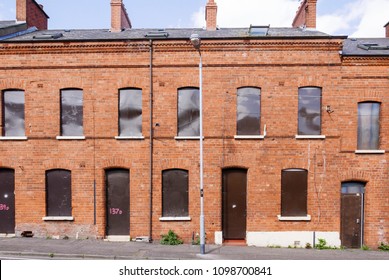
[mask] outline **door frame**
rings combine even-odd
[[[247,240],[247,221],[248,201],[248,168],[242,167],[227,167],[222,169],[221,179],[221,224],[222,236],[223,242],[227,240],[237,240],[235,241],[243,240]],[[245,229],[244,238],[240,239],[236,239],[230,238],[232,239],[225,238],[224,225],[224,211],[225,207],[223,191],[224,191],[224,173],[232,170],[237,170],[244,171],[245,173],[246,178],[245,193]]]
[[[13,212],[11,215],[12,221],[13,222],[11,222],[13,226],[12,232],[0,232],[2,234],[6,234],[7,236],[11,235],[11,236],[15,235],[16,221],[16,201],[15,188],[16,182],[15,173],[15,169],[12,168],[2,167],[1,166],[0,171],[7,171],[11,173],[12,173],[13,185],[13,191],[12,196],[13,194],[12,202],[13,206],[12,204],[11,208]],[[5,207],[9,209],[9,207],[7,204],[3,204],[2,207]]]
[[[343,181],[341,184],[341,195],[340,200],[341,198],[340,209],[340,229],[342,230],[342,222],[343,224],[342,218],[343,214],[342,207],[342,201],[343,195],[351,194],[357,195],[361,197],[361,203],[360,210],[361,208],[360,217],[360,246],[361,248],[364,244],[364,238],[365,210],[365,200],[366,182],[364,181]],[[343,244],[343,233],[341,232],[340,236],[341,242],[342,246]]]

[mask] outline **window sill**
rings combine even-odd
[[[87,138],[84,136],[57,136],[56,139],[59,140],[84,140]]]
[[[175,136],[174,139],[177,140],[200,140],[200,136]],[[202,139],[204,140],[204,136]]]
[[[146,138],[143,136],[115,136],[115,139],[118,140],[143,140]]]
[[[159,220],[162,221],[191,221],[191,217],[160,217]]]
[[[24,141],[28,140],[28,137],[24,136],[2,136],[1,138],[0,136],[0,141]]]
[[[307,139],[324,139],[327,137],[324,135],[295,135],[295,138],[298,139],[302,140]]]
[[[256,139],[263,140],[265,137],[265,135],[236,135],[235,134],[234,139],[243,140],[251,140]]]
[[[357,150],[356,149],[355,154],[385,154],[385,150]]]
[[[74,217],[72,216],[47,216],[42,218],[43,221],[74,221]]]
[[[311,215],[301,216],[285,216],[277,215],[279,221],[311,221]]]

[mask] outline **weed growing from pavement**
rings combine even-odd
[[[339,249],[335,246],[329,246],[327,245],[327,241],[324,239],[319,238],[318,241],[319,239],[319,244],[317,244],[316,243],[315,248],[320,250],[329,249]]]
[[[160,242],[163,245],[176,245],[183,244],[183,241],[180,239],[179,239],[177,235],[174,231],[170,230],[169,229],[168,234],[164,235],[161,235],[162,238]]]
[[[389,244],[384,244],[386,243],[381,242],[380,247],[379,245],[378,249],[384,251],[389,251]]]

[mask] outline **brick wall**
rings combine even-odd
[[[388,154],[356,155],[357,102],[368,100],[381,101],[381,137],[380,149],[388,150],[389,112],[387,96],[389,81],[384,74],[389,64],[388,59],[357,59],[340,57],[341,40],[294,40],[293,43],[274,39],[263,41],[238,41],[232,46],[229,41],[207,41],[203,43],[204,143],[204,181],[207,242],[214,242],[214,233],[222,230],[222,170],[231,167],[248,168],[247,201],[247,232],[323,231],[340,232],[340,186],[343,181],[358,180],[366,182],[365,220],[365,244],[372,247],[389,240]],[[2,61],[0,68],[0,90],[18,88],[26,91],[26,133],[28,141],[0,141],[0,166],[16,169],[16,233],[31,229],[37,236],[105,237],[105,169],[118,167],[130,169],[130,237],[149,236],[149,126],[149,50],[147,41],[120,43],[81,43],[19,44],[17,49],[11,44],[3,44]],[[154,123],[160,123],[154,128],[153,197],[153,239],[158,239],[171,228],[188,243],[193,233],[199,232],[199,143],[195,140],[174,140],[177,133],[177,87],[198,86],[198,54],[188,41],[155,42],[153,86],[154,90]],[[296,221],[292,222],[279,221],[280,208],[281,170],[288,168],[308,169],[308,213],[313,218],[307,222]],[[162,171],[171,167],[189,170],[189,213],[191,221],[161,222],[162,210],[161,195]],[[72,190],[73,222],[57,222],[41,221],[45,214],[45,171],[54,168],[64,168],[72,171]],[[234,140],[236,132],[236,89],[243,86],[261,87],[261,125],[267,124],[267,135],[264,140]],[[322,133],[326,136],[325,140],[296,140],[298,91],[301,86],[322,86]],[[82,88],[84,92],[84,132],[87,140],[75,141],[56,140],[59,130],[59,90],[68,87]],[[143,140],[117,140],[118,88],[134,87],[143,89]],[[94,180],[96,184],[96,225],[94,225]],[[329,104],[334,111],[331,115],[324,110]]]
[[[317,18],[316,10],[317,0],[303,0],[305,1],[301,2],[300,6],[293,21],[292,26],[296,28],[302,26],[304,26],[308,28],[316,28],[316,16]]]

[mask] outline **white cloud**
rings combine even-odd
[[[350,1],[350,3],[340,7],[330,14],[320,15],[318,17],[317,28],[322,31],[331,34],[343,34],[348,35],[351,37],[384,37],[384,30],[383,25],[389,21],[389,0],[356,0],[354,1]]]
[[[317,30],[333,35],[348,35],[351,37],[383,37],[385,33],[383,26],[389,21],[389,0],[349,0],[347,1],[331,1],[335,4],[328,3],[327,7],[332,8],[330,12],[324,14],[318,9],[317,26]],[[291,27],[292,22],[299,6],[299,0],[216,0],[218,7],[218,17],[217,22],[220,27],[247,27],[251,24],[258,25],[265,25],[269,24],[274,27]],[[202,7],[192,15],[192,22],[195,27],[205,27],[205,9]]]
[[[216,0],[218,7],[218,15],[217,22],[220,27],[247,27],[251,24],[256,25],[265,25],[269,24],[275,27],[290,27],[296,12],[299,5],[299,0]],[[205,26],[205,9],[203,7],[192,15],[192,21],[194,26],[199,27]]]

